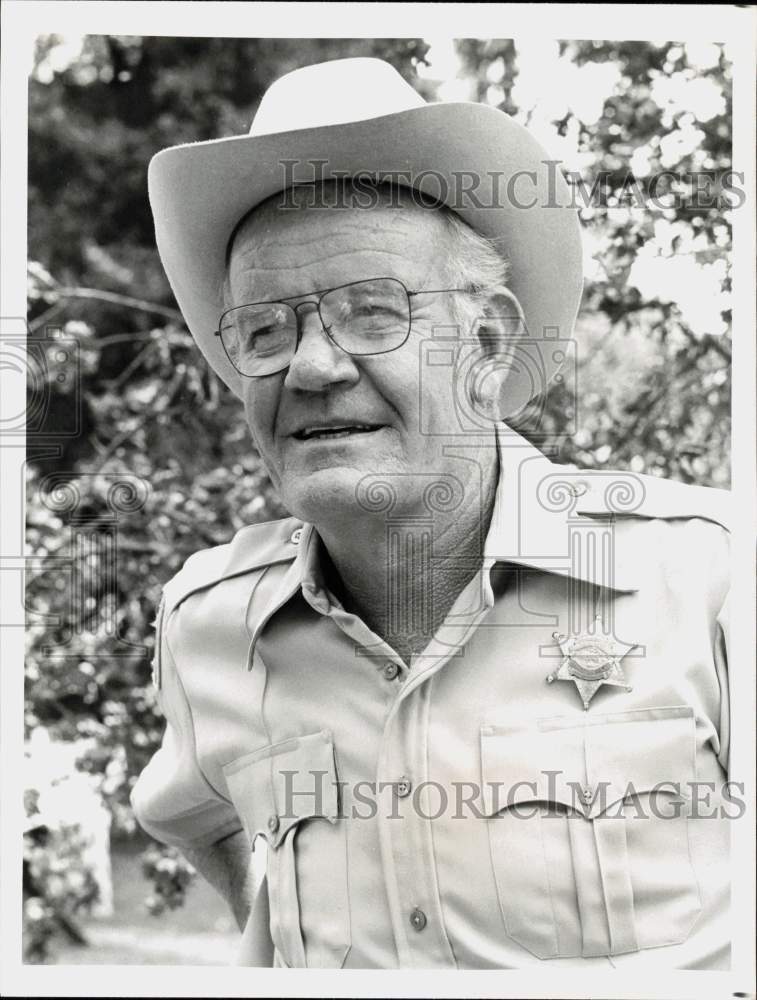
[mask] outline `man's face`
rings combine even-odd
[[[328,339],[313,305],[298,309],[302,338],[287,371],[244,381],[244,406],[252,436],[284,505],[293,515],[317,524],[356,507],[356,486],[366,475],[389,476],[401,510],[419,509],[427,482],[417,474],[453,472],[460,479],[462,467],[473,465],[443,456],[444,432],[459,433],[453,401],[452,365],[421,367],[421,343],[440,327],[456,326],[451,293],[411,298],[411,333],[403,346],[387,354],[357,357],[346,354]],[[372,277],[396,277],[411,291],[445,288],[446,226],[437,213],[409,205],[401,209],[384,206],[370,208],[264,210],[261,217],[254,213],[237,235],[230,265],[230,306],[277,299],[314,301],[313,292]],[[375,429],[302,438],[304,428],[367,425]],[[424,411],[423,425],[437,430],[433,436],[421,432],[421,404]]]

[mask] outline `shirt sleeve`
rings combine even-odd
[[[198,762],[192,713],[163,629],[163,609],[161,604],[157,619],[156,651],[153,663],[153,675],[157,690],[157,700],[166,720],[166,728],[161,745],[140,775],[129,796],[137,821],[146,832],[159,841],[179,848],[192,849],[203,848],[243,828],[238,816],[231,803],[216,792],[203,773]]]

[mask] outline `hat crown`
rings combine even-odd
[[[297,69],[277,79],[264,94],[250,129],[250,136],[259,136],[367,120],[423,106],[426,102],[402,77],[392,65],[381,59],[366,57],[353,57],[313,65]]]

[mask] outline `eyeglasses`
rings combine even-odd
[[[240,374],[247,377],[262,377],[282,371],[291,363],[301,339],[297,311],[307,305],[318,313],[324,332],[333,343],[350,355],[369,356],[391,352],[402,346],[409,336],[411,324],[411,298],[421,295],[466,291],[458,288],[409,291],[399,279],[384,277],[358,281],[312,293],[318,297],[292,306],[288,300],[258,302],[234,307],[222,313],[217,331],[229,360]]]

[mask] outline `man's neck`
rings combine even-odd
[[[471,482],[462,503],[452,511],[390,519],[366,511],[349,522],[342,521],[337,531],[332,525],[317,526],[326,550],[323,569],[328,585],[347,610],[359,616],[370,629],[390,644],[407,664],[412,655],[423,651],[444,620],[459,594],[481,566],[485,539],[491,520],[498,478],[498,464],[496,458],[482,471],[482,480]]]

